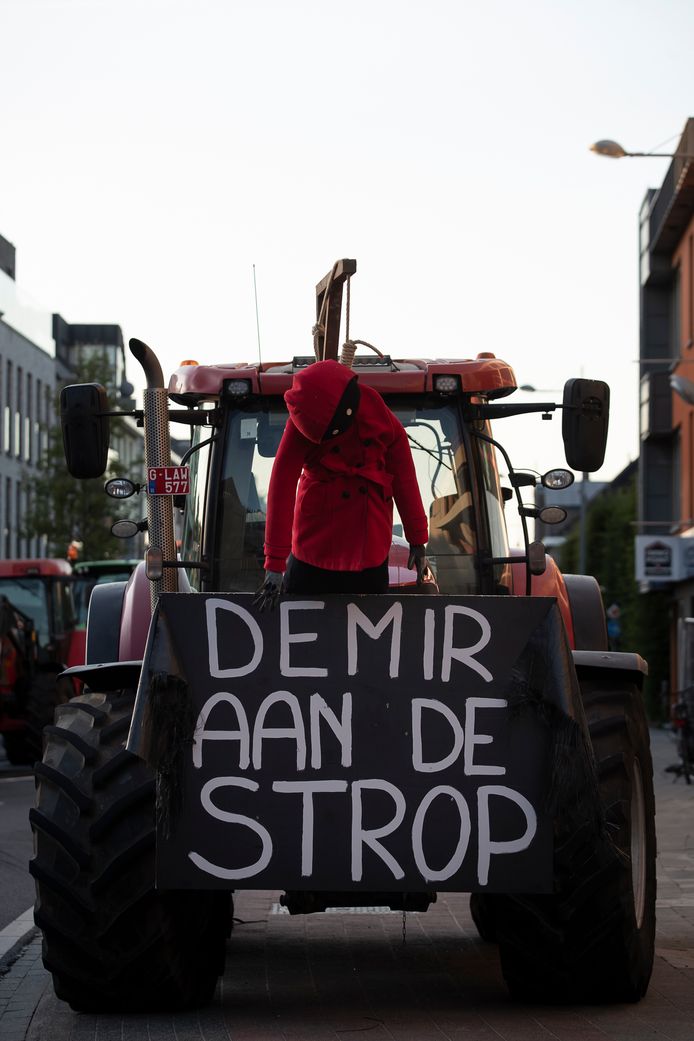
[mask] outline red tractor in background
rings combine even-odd
[[[49,559],[0,560],[0,626],[1,648],[0,681],[0,728],[8,760],[13,765],[30,764],[42,756],[42,729],[52,722],[56,705],[66,702],[76,691],[73,682],[60,676],[64,669],[84,662],[83,643],[77,633],[72,587],[72,568],[65,560]]]
[[[430,531],[427,554],[437,587],[418,597],[396,513],[394,520],[390,595],[364,599],[344,609],[421,618],[424,634],[444,631],[437,618],[477,618],[479,640],[468,649],[436,711],[455,725],[456,712],[495,711],[506,738],[495,746],[539,785],[544,844],[537,852],[549,881],[520,872],[502,885],[491,876],[455,877],[450,848],[462,848],[464,805],[483,806],[474,773],[504,773],[507,765],[474,766],[475,746],[493,741],[466,728],[465,753],[453,754],[440,730],[437,747],[412,751],[406,714],[389,731],[387,712],[402,711],[389,692],[394,666],[376,684],[350,670],[349,695],[354,701],[354,748],[369,755],[369,769],[384,773],[399,755],[404,774],[382,782],[403,811],[386,826],[367,832],[352,822],[353,850],[361,858],[367,834],[364,870],[338,866],[339,885],[308,857],[300,873],[291,859],[294,836],[275,841],[275,875],[262,821],[275,812],[277,786],[300,785],[304,763],[297,750],[294,766],[277,740],[268,770],[281,761],[297,776],[262,774],[262,742],[294,731],[256,728],[251,761],[244,709],[258,694],[250,679],[240,698],[234,693],[245,672],[228,657],[244,650],[229,620],[244,617],[256,647],[283,645],[285,667],[294,651],[308,665],[318,632],[287,635],[291,610],[325,610],[308,629],[342,609],[346,597],[281,605],[279,611],[254,616],[251,595],[261,586],[268,482],[287,415],[283,397],[295,374],[314,361],[338,357],[342,290],[357,264],[345,259],[318,284],[314,358],[181,367],[165,385],[158,359],[141,340],[129,343],[147,378],[144,410],[149,550],[127,583],[97,586],[91,596],[85,666],[71,672],[87,684],[87,693],[60,707],[37,772],[38,800],[32,818],[35,840],[36,916],[57,995],[79,1010],[176,1008],[209,1001],[223,967],[233,888],[286,888],[285,905],[294,914],[369,903],[422,912],[440,889],[471,892],[473,915],[483,937],[497,943],[508,988],[520,1000],[559,1002],[637,1001],[647,990],[653,961],[655,922],[655,840],[652,771],[641,684],[647,667],[638,654],[608,651],[604,606],[595,579],[564,575],[527,532],[527,518],[538,514],[521,496],[538,478],[515,468],[489,425],[521,413],[561,411],[566,460],[574,470],[593,472],[603,464],[610,392],[599,380],[569,379],[562,403],[508,403],[518,384],[511,366],[490,354],[460,360],[392,359],[361,341],[346,340],[342,359],[384,398],[407,432]],[[93,478],[104,472],[108,448],[108,409],[104,389],[92,384],[64,388],[61,410],[68,468],[75,477]],[[326,860],[345,849],[346,793],[364,790],[347,753],[331,763],[331,812],[315,830],[317,847]],[[196,844],[224,835],[218,858],[237,859],[240,839],[263,837],[262,867],[218,869],[177,841],[192,813]],[[237,723],[210,729],[189,698],[205,670],[224,687],[211,698],[236,702]],[[315,704],[339,736],[349,729],[328,688],[311,678],[298,696],[270,687],[295,708],[294,730],[300,730],[302,705]],[[417,629],[412,626],[403,645],[412,675],[424,665],[423,687],[446,675],[429,642],[416,658]],[[170,465],[168,421],[191,424],[192,446],[175,472]],[[402,819],[420,852],[398,876],[394,868],[395,829]],[[504,514],[516,500],[525,542],[516,552],[509,548]],[[424,757],[446,782],[421,799]],[[444,841],[433,871],[423,866],[422,841]],[[174,541],[173,508],[185,496],[181,556]],[[482,814],[467,820],[467,837],[483,849]],[[562,489],[573,475],[558,469],[541,478],[546,487]],[[218,772],[242,775],[198,781],[221,746]],[[370,649],[389,629],[362,619]],[[225,636],[205,629],[205,614],[227,617]],[[333,668],[339,667],[340,631],[327,631]],[[551,621],[530,633],[528,617],[542,612]],[[245,815],[229,812],[242,797],[255,801]],[[504,697],[488,698],[492,672]],[[221,807],[210,796],[223,784],[228,787]],[[119,498],[139,488],[120,479]],[[166,887],[166,873],[189,881]],[[320,778],[321,759],[309,763]],[[314,818],[304,802],[304,824]],[[502,484],[498,456],[508,476]]]

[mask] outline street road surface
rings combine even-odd
[[[4,749],[0,738],[0,931],[30,906],[34,898],[34,883],[28,871],[29,860],[32,854],[32,839],[28,819],[28,811],[34,800],[34,780],[31,771],[22,772],[10,766],[4,754]]]

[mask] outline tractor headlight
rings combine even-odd
[[[139,486],[127,478],[121,477],[113,478],[107,481],[104,486],[104,490],[106,494],[113,498],[120,499],[131,497],[135,492],[139,490]]]
[[[555,468],[542,475],[541,482],[544,487],[554,490],[561,490],[571,485],[574,481],[574,475],[568,470],[560,468]]]
[[[433,376],[433,388],[438,393],[446,395],[459,393],[460,388],[460,379],[459,375],[441,374]]]

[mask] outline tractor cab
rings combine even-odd
[[[504,502],[494,448],[487,435],[488,423],[482,418],[470,420],[464,411],[472,396],[463,394],[460,384],[484,369],[485,362],[468,361],[442,366],[429,362],[392,362],[388,359],[365,360],[355,366],[361,383],[377,388],[406,431],[429,526],[428,558],[439,591],[452,594],[511,593],[512,577],[504,516]],[[263,550],[268,490],[273,464],[288,415],[282,393],[290,386],[292,374],[311,359],[296,359],[292,365],[238,370],[214,388],[212,371],[183,369],[173,377],[179,394],[191,399],[190,383],[197,383],[198,405],[218,410],[219,436],[211,440],[204,428],[197,428],[188,462],[191,469],[191,491],[185,506],[182,559],[200,564],[190,568],[189,575],[193,588],[244,592],[256,590],[263,580]],[[389,561],[391,589],[415,590],[416,573],[407,567],[408,551],[401,520],[395,509]],[[510,390],[514,387],[512,371],[504,365]],[[335,525],[335,537],[339,539],[339,518],[325,518]],[[210,374],[209,390],[199,384],[203,376]]]
[[[75,612],[72,587],[72,570],[68,562],[60,559],[18,559],[0,561],[0,596],[30,619],[36,638],[38,660],[42,664],[66,662],[70,656],[70,644],[75,624]]]

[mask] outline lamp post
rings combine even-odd
[[[599,155],[616,159],[627,157],[650,157],[677,158],[689,160],[694,159],[694,154],[678,152],[672,153],[646,152],[633,152],[625,150],[618,142],[608,139],[602,139],[589,146],[591,151]]]

